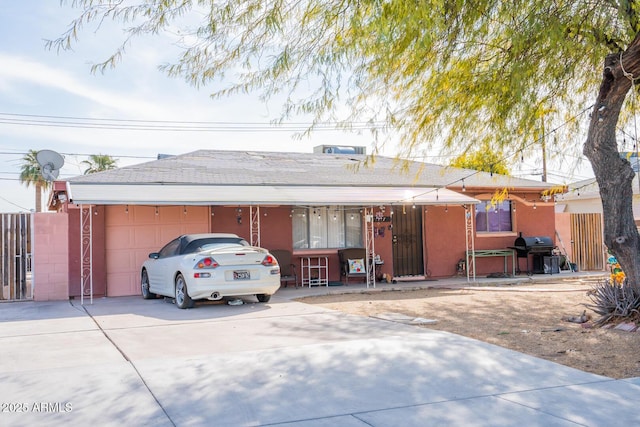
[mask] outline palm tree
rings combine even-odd
[[[113,159],[110,155],[96,154],[98,155],[90,155],[88,160],[80,162],[88,166],[84,173],[85,175],[113,169],[117,168],[116,167],[117,159]]]
[[[44,179],[41,172],[41,168],[36,157],[38,151],[31,149],[22,159],[21,174],[20,172],[19,181],[27,186],[27,188],[34,184],[36,192],[36,199],[35,208],[36,212],[42,212],[42,188],[47,189],[50,183]]]

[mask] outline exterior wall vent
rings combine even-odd
[[[314,147],[314,153],[339,154],[366,154],[366,147],[362,146],[347,146],[325,145],[322,145]]]

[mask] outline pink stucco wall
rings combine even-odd
[[[562,242],[560,242],[556,235],[555,239],[554,239],[557,246],[564,252],[566,251],[566,254],[570,260],[573,260],[573,255],[572,251],[573,247],[571,243],[572,242],[571,223],[571,213],[556,213],[555,216],[556,229],[559,235]]]
[[[33,277],[34,283],[34,301],[65,300],[69,298],[68,243],[68,215],[64,213],[36,213],[34,217]]]

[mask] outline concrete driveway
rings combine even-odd
[[[191,310],[181,310],[162,300],[145,301],[138,297],[96,299],[92,305],[81,306],[78,302],[22,302],[0,304],[0,426],[70,425],[81,426],[135,425],[172,426],[390,426],[623,426],[640,425],[640,379],[616,381],[459,336],[381,320],[354,316],[288,300],[285,292],[276,294],[270,303],[241,305],[201,304]]]

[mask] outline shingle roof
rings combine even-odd
[[[351,154],[302,153],[244,151],[201,150],[94,174],[78,176],[67,180],[73,184],[155,184],[233,185],[330,186],[396,186],[415,187],[428,186],[433,187],[460,186],[462,178],[466,187],[543,189],[553,186],[547,183],[464,169],[453,168],[413,161],[403,162],[393,158],[376,156],[371,165],[365,165],[368,156]]]
[[[582,200],[591,198],[600,199],[600,190],[596,178],[588,178],[588,179],[577,181],[568,185],[568,192],[562,196],[562,200],[566,201],[575,200]],[[640,187],[638,174],[636,174],[632,180],[631,186],[634,195],[640,194]]]

